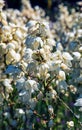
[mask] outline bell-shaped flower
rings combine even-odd
[[[80,60],[81,56],[82,55],[78,52],[74,52],[72,53],[74,56],[74,60]]]
[[[79,52],[82,52],[82,45],[79,49]]]
[[[25,44],[26,44],[27,48],[29,48],[33,50],[35,50],[43,46],[43,42],[41,38],[39,37],[29,37],[31,36],[27,37]]]
[[[13,88],[11,84],[11,80],[9,79],[4,79],[3,84],[6,88],[6,92],[11,93],[13,90]]]
[[[65,72],[61,70],[59,70],[58,75],[58,79],[61,80],[65,80],[66,79]]]
[[[20,59],[21,58],[19,53],[16,53],[15,50],[11,49],[10,48],[6,56],[6,62],[7,66],[9,64],[11,64],[11,62],[18,62]]]
[[[0,0],[0,12],[3,7],[4,5],[4,0]]]
[[[6,54],[6,44],[4,43],[0,43],[0,54],[2,55]]]
[[[82,107],[82,98],[78,98],[80,99],[77,99],[75,104],[73,105],[78,106]]]
[[[32,59],[32,55],[33,51],[29,48],[26,48],[25,50],[24,57],[25,58],[23,58],[25,62],[29,63]]]
[[[25,86],[26,90],[32,93],[34,89],[35,90],[37,91],[38,89],[38,83],[34,80],[28,80],[25,82]]]
[[[63,52],[63,54],[62,55],[65,60],[71,60],[69,61],[73,60],[73,58],[68,52]]]

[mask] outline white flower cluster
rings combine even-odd
[[[76,37],[78,41],[75,40],[74,42],[71,40],[67,46],[67,48],[64,48],[61,42],[56,42],[56,40],[54,40],[54,36],[49,27],[49,22],[48,22],[44,20],[41,21],[37,20],[33,20],[36,19],[32,15],[33,19],[28,21],[24,15],[24,11],[22,14],[21,12],[17,10],[13,11],[12,9],[9,9],[5,11],[2,10],[4,4],[3,0],[1,0],[0,3],[0,92],[1,90],[0,97],[0,105],[2,106],[4,103],[4,101],[8,102],[8,107],[15,103],[15,101],[12,102],[11,100],[13,97],[13,92],[14,94],[14,99],[15,97],[15,93],[17,94],[16,96],[17,100],[16,103],[18,104],[22,104],[22,106],[18,105],[21,107],[16,108],[14,114],[14,118],[12,119],[11,115],[8,110],[6,111],[9,108],[4,108],[4,114],[3,114],[6,119],[9,119],[9,124],[14,127],[16,127],[17,123],[16,118],[21,118],[22,116],[22,120],[25,121],[27,116],[30,120],[34,112],[34,110],[37,104],[40,100],[48,102],[47,108],[50,118],[48,124],[49,128],[54,126],[53,118],[54,110],[54,106],[52,102],[56,102],[58,94],[61,93],[66,95],[68,90],[70,90],[70,92],[74,94],[78,91],[81,96],[82,93],[82,58],[82,46],[81,41],[82,31],[79,27],[77,28],[72,32],[70,32],[66,33],[66,38],[70,39],[73,39],[69,37]],[[80,98],[76,100],[75,106],[79,106],[82,107],[82,96]],[[69,127],[73,127],[74,123],[71,121],[66,123]],[[71,17],[69,17],[69,24],[71,21]],[[61,22],[62,20],[63,14],[60,19]],[[82,112],[82,108],[78,109]],[[61,6],[62,13],[65,13],[63,11]],[[68,16],[70,15],[66,14],[64,15]],[[36,11],[38,15],[39,16],[38,12]],[[73,35],[71,34],[76,33]],[[13,12],[13,17],[12,15]]]

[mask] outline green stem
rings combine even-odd
[[[69,106],[58,96],[56,97],[58,98],[60,102],[62,102],[63,105],[71,112],[78,121],[78,122],[80,125],[81,126],[82,126],[82,122],[79,121],[77,116]]]

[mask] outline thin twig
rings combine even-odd
[[[78,122],[80,125],[81,126],[82,126],[82,122],[79,121],[77,116],[69,106],[58,96],[56,97],[58,98],[60,102],[62,102],[63,105],[71,112],[78,121]]]

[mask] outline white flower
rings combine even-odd
[[[75,34],[74,32],[70,32],[66,34],[68,35],[66,36],[73,38]]]
[[[0,43],[0,53],[3,54],[1,55],[6,54],[6,44],[4,43]]]
[[[36,25],[36,21],[32,20],[30,20],[26,25],[26,27],[30,28]]]
[[[62,63],[61,63],[60,67],[64,70],[70,70],[70,69],[66,64]]]
[[[80,33],[82,36],[82,29],[79,29],[77,30],[79,34]]]
[[[12,43],[8,43],[6,47],[6,48],[8,51],[11,47],[11,49],[15,49],[15,44],[11,42]]]
[[[28,90],[32,92],[31,90],[38,90],[38,85],[36,81],[34,80],[28,80],[25,82],[25,86],[26,90]]]
[[[82,98],[78,98],[80,99],[77,99],[75,104],[73,105],[77,106],[81,106],[82,108]]]
[[[19,62],[21,58],[21,56],[18,52],[17,54],[16,52],[15,57],[16,55],[15,60],[17,62]]]
[[[44,37],[49,36],[50,33],[48,32],[50,32],[49,27],[49,23],[47,22],[41,22],[37,23],[39,33],[41,37]]]
[[[30,103],[31,99],[31,95],[33,92],[38,90],[38,83],[34,80],[27,80],[26,82],[24,78],[22,78],[18,80],[16,86],[18,90],[19,94],[19,98],[22,102],[27,104]]]
[[[10,48],[6,56],[6,64],[10,64],[12,62],[18,62],[20,59],[21,58],[19,53],[16,53],[15,50],[11,49]]]
[[[19,108],[20,109],[16,109],[16,112],[19,114],[24,115],[25,114],[24,110]]]
[[[67,120],[67,124],[69,128],[72,127],[74,127],[74,122],[73,121],[69,121],[69,123]]]
[[[46,29],[48,32],[49,28],[49,23],[46,21],[42,23],[41,27],[45,27],[43,28]]]
[[[67,65],[69,68],[72,67],[72,64],[70,60],[66,60],[64,59],[63,63]]]
[[[11,117],[9,112],[5,112],[2,114],[6,117],[4,118],[8,118],[9,119]]]
[[[52,90],[46,93],[46,97],[50,100],[54,99],[55,101],[57,93],[56,91],[52,89]]]
[[[58,76],[59,80],[65,80],[66,79],[65,72],[61,70],[59,70]]]
[[[12,85],[11,84],[11,80],[9,79],[4,79],[3,84],[6,88],[6,91],[9,93],[13,91]]]
[[[48,105],[48,110],[50,114],[53,114],[54,110],[52,106],[50,105]]]
[[[79,49],[79,52],[82,52],[82,45]]]
[[[18,27],[20,28],[21,32],[25,34],[26,35],[25,33],[27,33],[27,27],[23,26]]]
[[[79,111],[82,112],[82,107],[81,108],[80,106]]]
[[[57,50],[62,51],[63,49],[63,47],[61,43],[59,43],[61,42],[57,43],[56,48]]]
[[[38,73],[39,73],[41,78],[45,78],[43,77],[47,78],[47,75],[49,67],[48,64],[44,63],[45,64],[40,64],[42,65],[37,66]]]
[[[3,8],[4,4],[4,0],[0,0],[0,10]]]
[[[7,87],[11,87],[11,80],[9,79],[4,79],[3,84],[3,85]]]
[[[75,94],[77,90],[77,88],[75,86],[71,85],[69,85],[70,91]]]
[[[7,32],[11,32],[11,27],[7,25],[6,25],[4,26],[3,27],[3,31]]]
[[[22,32],[20,30],[16,30],[15,35],[16,40],[17,38],[22,39],[23,37]]]
[[[74,59],[77,60],[79,60],[81,58],[81,54],[78,52],[73,52],[72,54],[74,55]]]
[[[21,97],[22,95],[23,97],[27,95],[27,94],[26,90],[21,90],[23,91],[19,92],[19,96]]]
[[[11,32],[6,32],[4,31],[2,35],[2,40],[3,42],[7,42],[11,41],[13,37],[12,36]]]
[[[73,60],[73,58],[68,52],[63,52],[63,54],[62,55],[65,60],[71,60],[69,61]]]
[[[0,16],[2,19],[3,20],[7,21],[6,20],[6,16],[4,12],[2,12],[1,11]]]
[[[8,43],[9,47],[9,48],[6,48],[9,49],[10,48],[15,49],[19,52],[19,51],[21,47],[20,45],[16,40],[12,39],[11,42]],[[11,45],[13,47],[10,47]],[[19,49],[19,47],[20,47],[20,48]]]
[[[24,57],[25,62],[27,62],[27,63],[31,61],[32,60],[32,56],[33,52],[30,48],[26,48],[25,50]]]
[[[46,39],[47,44],[51,47],[52,46],[56,46],[56,41],[50,38]]]
[[[16,52],[12,49],[10,49],[7,54],[6,57],[6,64],[10,64],[16,57]]]
[[[48,61],[47,63],[49,67],[48,69],[49,71],[53,71],[57,69],[58,68],[57,64],[56,66],[54,61]]]
[[[25,44],[27,45],[27,48],[30,48],[34,50],[38,49],[38,48],[43,46],[43,42],[40,37],[27,37]]]

